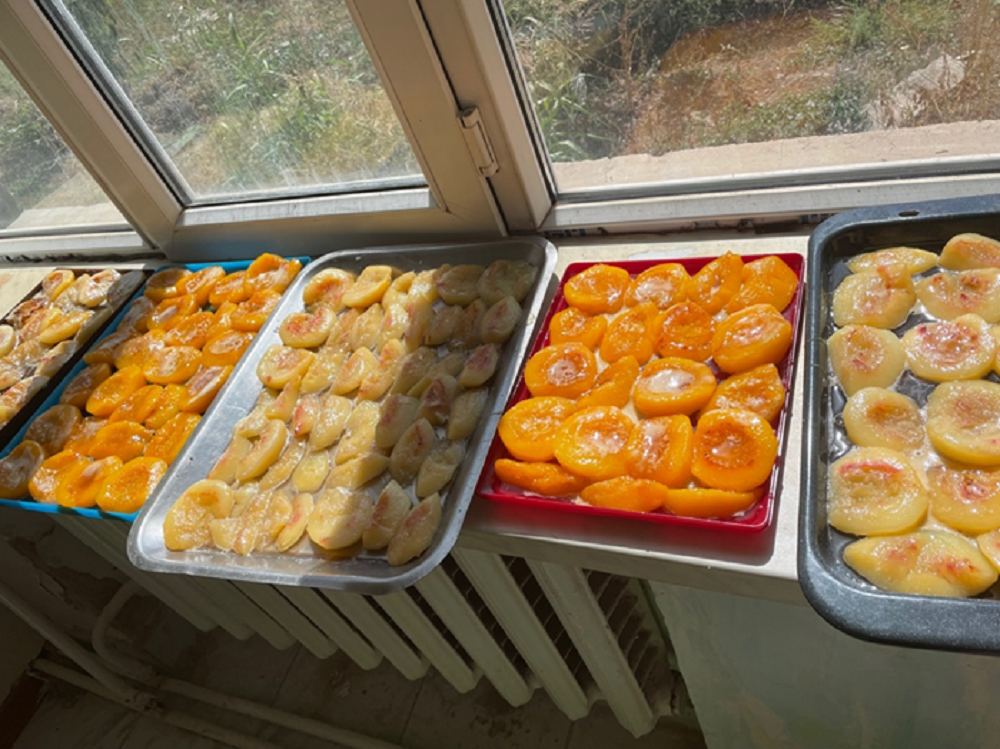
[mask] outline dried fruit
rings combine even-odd
[[[736,408],[752,411],[771,423],[777,418],[786,399],[786,391],[776,367],[772,364],[765,364],[728,378],[719,383],[708,402],[703,408],[705,412],[716,409]]]
[[[373,352],[367,348],[362,348],[357,350],[349,357],[331,385],[331,391],[340,395],[345,395],[358,389],[366,379],[376,373],[378,366],[378,360]]]
[[[165,388],[158,385],[147,385],[140,388],[129,396],[109,417],[109,423],[121,421],[130,421],[142,424],[154,413]]]
[[[216,283],[209,293],[209,303],[217,309],[226,303],[238,304],[249,297],[244,285],[245,271],[237,271],[227,275]]]
[[[296,491],[310,493],[317,491],[323,484],[330,472],[330,465],[329,456],[325,450],[305,456],[293,472],[291,480]]]
[[[209,340],[209,332],[215,324],[215,315],[210,312],[197,312],[182,320],[167,332],[163,339],[164,344],[172,346],[190,346],[201,350]]]
[[[187,382],[186,389],[187,395],[180,404],[181,411],[197,414],[204,414],[219,391],[225,383],[233,370],[233,366],[211,366],[202,368]]]
[[[923,273],[938,264],[938,256],[931,252],[910,247],[901,246],[861,254],[856,256],[846,263],[850,271],[855,273],[867,270],[874,270],[887,265],[902,265],[912,274]]]
[[[588,408],[594,406],[612,406],[623,408],[629,403],[633,387],[640,373],[640,367],[634,356],[628,355],[619,359],[601,372],[596,379],[594,387],[579,398],[577,402],[578,408]]]
[[[277,548],[281,551],[285,551],[297,543],[305,531],[310,517],[314,508],[314,502],[312,494],[298,494],[292,500],[292,512],[275,541]]]
[[[284,421],[279,419],[269,419],[263,431],[251,450],[240,462],[237,471],[237,478],[243,482],[259,477],[278,459],[287,441],[287,429]]]
[[[234,366],[240,358],[253,339],[253,334],[248,332],[233,330],[228,330],[220,333],[206,342],[203,348],[202,364],[207,367],[226,366]]]
[[[251,296],[260,293],[271,293],[279,296],[290,284],[301,268],[301,262],[293,259],[285,259],[270,253],[264,253],[256,258],[247,269],[244,276],[244,289]]]
[[[633,400],[637,411],[644,416],[659,416],[677,414],[691,414],[703,407],[710,399],[716,388],[715,376],[707,365],[687,359],[677,358],[663,358],[651,362],[644,367],[635,384],[633,392]]]
[[[390,541],[387,550],[387,560],[390,566],[400,566],[420,556],[430,545],[437,531],[441,518],[441,500],[437,494],[433,494],[411,509],[400,528]]]
[[[657,308],[651,301],[638,305],[619,315],[609,324],[600,345],[600,354],[603,360],[609,363],[613,363],[626,356],[634,356],[640,365],[645,364],[653,354],[654,321],[657,315]]]
[[[764,483],[770,475],[777,456],[778,441],[771,426],[755,413],[736,409],[720,409],[703,414],[699,420],[694,434],[692,474],[707,487],[740,492],[750,491]]]
[[[119,457],[124,463],[143,454],[147,445],[153,437],[153,432],[134,422],[126,421],[121,421],[107,424],[100,429],[91,441],[87,454],[98,459],[114,456]]]
[[[763,364],[781,362],[791,345],[792,337],[791,324],[770,304],[763,304],[747,307],[733,314],[720,323],[712,337],[712,357],[719,369],[731,374],[747,371]]]
[[[202,363],[202,353],[198,349],[188,346],[173,346],[153,351],[142,365],[142,371],[146,379],[150,382],[158,384],[182,383],[190,379],[198,370]]]
[[[392,278],[392,268],[384,265],[370,265],[365,268],[352,285],[342,296],[342,301],[346,306],[356,308],[364,308],[380,302],[385,292],[389,288]]]
[[[530,358],[526,365],[524,375],[526,385],[533,396],[556,396],[570,398],[577,398],[595,385],[597,374],[597,363],[592,351],[581,343],[566,343],[545,347]]]
[[[246,300],[240,303],[230,316],[230,324],[233,329],[246,332],[258,332],[280,301],[280,293],[272,289],[255,292]]]
[[[752,507],[764,493],[760,488],[747,492],[740,492],[703,488],[674,488],[667,491],[663,504],[663,509],[675,515],[700,518],[723,518],[738,514]]]
[[[290,439],[280,456],[268,469],[259,482],[260,488],[264,490],[269,490],[278,486],[290,478],[301,462],[306,453],[306,441],[301,439]],[[241,445],[238,450],[243,450]]]
[[[34,441],[25,440],[0,461],[0,498],[11,499],[19,499],[28,495],[28,486],[30,479],[45,458],[43,447]]]
[[[139,457],[129,461],[111,474],[103,483],[97,499],[98,506],[104,511],[130,514],[138,511],[152,493],[167,471],[167,464],[158,458]]]
[[[371,520],[362,535],[362,542],[365,549],[374,550],[385,548],[402,525],[412,506],[410,497],[397,482],[391,480],[382,491],[375,504]]]
[[[571,342],[579,342],[593,350],[598,348],[608,325],[608,319],[603,316],[591,316],[575,307],[567,307],[554,315],[551,320],[549,329],[550,333],[550,344],[557,344]]]
[[[159,329],[168,330],[179,324],[182,320],[198,311],[200,306],[192,295],[185,294],[160,301],[147,318],[147,325],[150,330]]]
[[[597,482],[623,475],[627,472],[625,453],[626,444],[634,426],[633,420],[621,410],[614,407],[595,407],[575,412],[569,416],[557,430],[554,440],[554,454],[559,463],[574,473]]]
[[[334,487],[327,490],[316,499],[306,530],[313,542],[326,549],[341,549],[357,543],[370,523],[373,511],[373,505],[369,496],[364,492],[345,489],[341,487]]]
[[[339,438],[346,425],[353,407],[351,400],[329,392],[323,399],[319,413],[310,433],[309,440],[310,447],[315,450],[326,448],[335,443]]]
[[[495,464],[495,471],[498,478],[503,482],[532,493],[544,496],[568,496],[578,494],[590,481],[574,474],[557,463],[539,462],[522,462],[506,459],[498,459]]]
[[[284,346],[280,344],[273,344],[262,356],[257,367],[257,374],[262,384],[268,387],[279,389],[292,381],[301,379],[312,363],[314,354],[308,350]]]
[[[558,397],[538,397],[524,400],[516,404],[501,417],[498,427],[498,433],[508,451],[517,459],[527,461],[548,461],[554,457],[554,442],[556,433],[569,416],[576,410],[576,405],[572,400]]]
[[[226,449],[209,472],[207,478],[228,483],[235,481],[239,462],[252,450],[252,444],[248,439],[235,435]]]
[[[379,477],[389,467],[390,459],[385,455],[374,453],[370,453],[353,459],[333,468],[329,473],[329,485],[355,489]]]
[[[82,421],[82,415],[77,407],[63,404],[52,406],[35,418],[25,433],[24,439],[35,442],[42,446],[47,455],[54,455],[62,450],[73,432]]]
[[[166,331],[156,329],[131,339],[118,346],[114,352],[114,365],[118,370],[133,366],[142,367],[146,360],[150,358],[154,352],[166,348]]]
[[[230,489],[224,482],[212,480],[204,480],[196,483],[183,492],[168,512],[164,522],[164,541],[167,548],[173,551],[183,551],[207,545],[211,539],[208,525],[210,520],[229,517],[233,506],[233,497]]]
[[[212,292],[217,284],[225,278],[227,274],[221,266],[214,265],[205,267],[182,279],[178,284],[178,289],[182,295],[190,295],[196,300],[198,308],[205,306],[209,301]]]
[[[484,266],[476,265],[459,265],[443,269],[436,279],[436,286],[441,299],[447,304],[458,305],[469,305],[478,299],[479,295],[477,285],[485,270]]]
[[[594,264],[570,278],[564,285],[563,290],[565,298],[568,304],[592,315],[619,311],[623,305],[627,288],[631,282],[628,272],[621,268],[602,264]]]
[[[780,311],[784,311],[793,300],[798,284],[798,278],[793,270],[782,260],[775,256],[768,256],[745,264],[742,271],[742,284],[739,290],[729,301],[725,310],[731,314],[746,307],[758,304],[770,304]]]
[[[666,499],[667,487],[654,481],[634,478],[630,476],[621,476],[592,484],[582,489],[580,495],[582,500],[593,506],[633,512],[649,512],[659,509]]]
[[[177,384],[169,384],[162,388],[154,409],[142,423],[149,429],[158,429],[180,412],[180,406],[187,397],[187,387]]]
[[[123,466],[123,461],[118,456],[111,456],[91,462],[81,458],[62,472],[55,484],[55,497],[58,504],[67,507],[89,508],[95,505],[105,481]]]
[[[523,301],[534,284],[539,270],[527,262],[521,261],[497,260],[487,267],[477,281],[476,288],[479,295],[488,306],[494,304],[505,296],[510,296],[519,302]]]
[[[179,453],[198,424],[201,418],[197,413],[183,413],[178,414],[159,429],[147,446],[145,452],[146,457],[162,459],[169,465],[173,463]]]
[[[44,344],[52,345],[73,337],[95,313],[89,310],[65,314],[60,312],[38,335],[38,339]]]
[[[345,305],[343,298],[354,282],[354,275],[346,271],[338,269],[325,269],[313,276],[304,287],[302,295],[303,301],[306,305],[321,304],[328,306],[335,312],[339,312]]]
[[[111,415],[131,394],[147,384],[146,378],[139,366],[130,366],[116,372],[98,385],[87,399],[86,410],[96,416],[106,417]]]
[[[192,271],[181,267],[170,267],[157,272],[147,280],[144,291],[144,295],[154,302],[158,303],[165,299],[178,296],[181,292],[178,287],[180,282],[188,276],[192,275]]]
[[[706,361],[711,354],[711,343],[715,330],[715,321],[706,311],[694,302],[683,302],[669,308],[655,319],[653,327],[658,333],[654,343],[655,350],[661,357],[684,358],[700,362]]]
[[[693,456],[693,429],[689,418],[684,415],[674,415],[641,420],[633,429],[625,446],[624,458],[628,474],[635,478],[650,479],[670,487],[682,487],[690,481]]]
[[[56,486],[62,474],[70,467],[79,461],[87,460],[78,453],[70,450],[65,450],[45,459],[34,472],[29,482],[28,489],[31,496],[35,501],[51,504],[57,504],[56,491]]]
[[[696,303],[711,315],[723,309],[740,288],[742,281],[743,261],[739,256],[731,252],[727,253],[703,266],[691,279],[687,286],[687,292],[689,300]]]

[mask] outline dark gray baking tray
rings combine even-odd
[[[896,594],[881,591],[853,572],[842,560],[842,548],[854,538],[832,529],[827,522],[827,467],[845,451],[833,417],[844,399],[829,373],[825,340],[833,331],[830,307],[833,291],[845,275],[844,260],[863,252],[900,245],[914,246],[939,253],[947,239],[967,231],[1000,238],[1000,196],[948,200],[860,209],[837,215],[820,225],[810,240],[808,256],[809,282],[806,299],[806,342],[802,471],[803,480],[799,524],[798,574],[806,598],[819,614],[836,627],[860,639],[903,645],[968,652],[1000,652],[1000,600],[993,599],[990,592],[970,600]]]

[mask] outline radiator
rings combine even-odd
[[[667,643],[639,580],[532,560],[456,548],[441,566],[410,589],[375,597],[337,591],[246,583],[140,571],[129,563],[125,549],[129,526],[116,521],[63,517],[57,519],[67,530],[201,631],[221,628],[239,640],[258,635],[278,650],[300,644],[319,659],[341,650],[362,669],[372,669],[385,658],[407,679],[419,679],[433,666],[458,692],[468,692],[484,677],[512,707],[527,703],[535,689],[543,689],[563,713],[575,720],[587,715],[593,702],[604,699],[622,726],[637,737],[649,732],[662,715],[693,719],[693,712]]]

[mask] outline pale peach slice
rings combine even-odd
[[[268,348],[258,363],[257,370],[258,377],[265,386],[280,389],[293,380],[300,379],[310,367],[314,355],[311,351],[275,344]]]
[[[406,309],[406,326],[402,335],[402,339],[406,348],[410,352],[417,350],[424,340],[434,318],[434,312],[431,304],[421,297],[409,299]]]
[[[285,422],[279,419],[270,419],[252,449],[239,463],[236,477],[242,482],[261,476],[279,457],[286,444],[288,434]]]
[[[241,555],[246,555],[263,546],[266,538],[266,530],[270,504],[272,494],[266,490],[258,493],[250,500],[239,517],[239,528],[233,541],[232,551]]]
[[[410,317],[405,297],[399,303],[393,304],[383,303],[384,314],[375,348],[383,347],[390,340],[401,341],[409,325]]]
[[[407,428],[415,422],[420,400],[398,393],[389,396],[381,405],[381,414],[376,427],[375,442],[378,447],[384,449],[389,449],[393,447]]]
[[[325,549],[340,549],[352,546],[360,540],[364,530],[369,525],[373,509],[371,498],[365,492],[349,490],[341,487],[334,487],[327,490],[316,499],[306,529],[312,541]]]
[[[311,278],[304,287],[302,296],[304,304],[311,305],[321,303],[329,306],[337,313],[344,307],[343,297],[354,283],[354,275],[346,271],[338,269],[324,269]]]
[[[313,495],[306,493],[302,493],[295,496],[292,500],[292,512],[275,541],[277,548],[281,551],[286,551],[298,542],[305,531],[314,507]]]
[[[440,310],[434,311],[424,333],[423,343],[428,346],[438,346],[449,342],[463,312],[463,308],[459,306],[447,306]]]
[[[492,305],[504,297],[511,296],[518,302],[522,302],[533,286],[538,275],[538,269],[529,263],[522,261],[496,260],[488,267],[477,283],[477,289],[486,304]]]
[[[386,547],[402,525],[412,506],[411,499],[405,490],[395,481],[391,481],[384,488],[375,504],[374,510],[369,526],[363,531],[362,540],[364,548],[368,550],[378,550]]]
[[[448,418],[447,429],[447,439],[458,441],[464,439],[472,434],[480,420],[488,399],[488,390],[484,388],[478,388],[461,393],[454,401]]]
[[[196,483],[183,492],[168,512],[163,527],[165,547],[173,551],[183,551],[207,545],[211,540],[209,520],[228,517],[232,509],[233,499],[231,490],[224,482],[212,480],[204,480]]]
[[[453,443],[445,439],[436,443],[430,454],[420,467],[417,478],[415,488],[417,497],[424,498],[441,491],[452,479],[465,454],[465,448],[459,443]]]
[[[390,471],[393,479],[403,485],[409,484],[417,474],[421,467],[432,451],[435,441],[435,434],[434,427],[425,419],[420,419],[406,429],[394,446],[390,458]]]
[[[248,415],[239,420],[233,427],[233,434],[240,437],[252,438],[260,435],[268,421],[268,412],[272,403],[277,399],[270,389],[264,389],[258,399],[257,403]]]
[[[387,561],[392,566],[400,566],[420,556],[430,545],[436,533],[441,520],[441,498],[436,494],[432,494],[410,510],[399,529],[389,542],[387,553]]]
[[[465,362],[464,366],[457,379],[459,385],[466,388],[477,387],[487,382],[494,374],[499,361],[500,349],[496,344],[491,343],[478,346]]]
[[[292,416],[292,428],[293,434],[297,437],[303,437],[309,433],[313,427],[318,417],[320,410],[320,397],[317,395],[306,395],[301,398],[296,406]]]
[[[17,340],[17,336],[13,328],[9,325],[0,325],[0,357],[6,356],[14,347]]]
[[[380,415],[380,406],[370,401],[364,401],[357,404],[351,413],[347,421],[336,452],[335,462],[339,465],[367,453],[375,450],[375,431]]]
[[[244,437],[234,436],[225,450],[208,474],[207,478],[221,481],[228,484],[235,480],[239,462],[252,450],[252,443]]]
[[[391,393],[406,393],[430,371],[437,361],[437,356],[434,350],[422,346],[406,356],[402,362],[395,381],[391,389]]]
[[[384,317],[383,308],[378,304],[373,304],[360,315],[355,321],[350,332],[349,341],[351,348],[356,351],[360,349],[375,349],[379,342],[380,332]]]
[[[406,355],[406,351],[402,342],[397,339],[391,339],[385,343],[380,353],[375,369],[369,372],[361,383],[358,392],[358,399],[363,400],[377,400],[383,396],[393,383]]]
[[[440,360],[405,393],[412,397],[421,397],[434,378],[444,375],[452,377],[457,377],[463,369],[467,358],[466,352],[461,351],[450,353]]]
[[[448,304],[468,305],[477,299],[479,295],[477,284],[485,269],[482,265],[456,265],[441,273],[436,280],[437,289],[441,299]]]
[[[260,488],[266,490],[273,489],[289,479],[302,460],[307,450],[306,440],[292,439],[288,443],[281,455],[268,469],[260,480]]]
[[[449,414],[454,400],[460,389],[458,382],[451,375],[442,374],[433,378],[421,397],[420,403],[417,414],[418,419],[426,419],[433,425],[442,425],[446,423]]]
[[[410,299],[423,299],[432,305],[439,297],[436,284],[436,280],[444,269],[449,266],[444,267],[435,269],[422,271],[417,273],[410,286],[408,293]]]
[[[309,436],[310,447],[314,450],[318,450],[331,446],[338,440],[346,425],[354,405],[350,399],[329,392],[323,400],[318,414]]]
[[[324,344],[337,319],[336,314],[331,307],[319,305],[312,312],[292,313],[283,320],[279,328],[279,335],[284,345],[298,348],[316,347]]]
[[[93,316],[94,312],[87,310],[67,314],[57,311],[57,315],[40,333],[38,337],[41,342],[50,345],[58,343],[74,336],[88,319]]]
[[[1000,267],[1000,242],[992,238],[973,233],[965,233],[954,236],[945,244],[939,259],[939,263],[942,268],[959,270],[981,268]]]
[[[373,265],[365,268],[352,285],[343,295],[342,300],[345,305],[356,308],[363,308],[380,302],[385,292],[391,284],[393,272],[391,267],[383,265]]]
[[[341,349],[324,347],[315,355],[309,368],[303,377],[301,383],[301,392],[305,394],[318,393],[328,388],[334,381],[349,357],[349,352]]]
[[[213,518],[208,522],[209,533],[212,545],[221,550],[226,551],[232,551],[241,525],[240,519],[236,517],[227,517],[225,518]]]
[[[155,305],[148,297],[142,296],[131,303],[125,315],[122,319],[118,326],[117,331],[129,333],[143,333],[148,331],[148,318],[151,312],[155,309]]]
[[[369,348],[362,348],[357,350],[350,356],[337,376],[331,386],[331,391],[336,394],[345,395],[358,389],[369,374],[375,371],[378,365],[378,361],[374,353]]]
[[[55,270],[47,274],[43,279],[41,284],[43,293],[47,296],[49,300],[54,301],[73,283],[75,276],[73,272],[69,270]]]
[[[375,453],[370,453],[349,461],[332,469],[329,473],[329,486],[339,486],[351,489],[356,489],[377,478],[388,468],[390,460],[387,456]]]
[[[266,417],[270,419],[279,419],[287,422],[292,416],[299,401],[300,393],[300,380],[294,379],[284,386],[278,395],[265,410]]]
[[[312,493],[320,489],[330,472],[330,460],[327,452],[323,450],[308,455],[303,458],[293,473],[291,479],[293,487],[300,493]]]
[[[457,321],[448,344],[452,348],[470,349],[474,348],[482,342],[480,335],[481,325],[487,309],[485,303],[478,299],[465,308]]]
[[[486,343],[502,343],[509,339],[521,318],[522,310],[517,301],[511,296],[506,296],[487,309],[480,322],[479,335],[481,340]]]

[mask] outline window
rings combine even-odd
[[[794,0],[502,0],[516,54],[559,195],[568,199],[598,194],[613,188],[645,186],[645,193],[733,189],[752,184],[797,184],[840,180],[996,169],[999,149],[993,145],[1000,122],[997,92],[1000,58],[990,41],[1000,29],[1000,11],[995,4],[969,0],[860,0],[848,3]]]
[[[101,227],[126,225],[124,218],[85,169],[4,65],[0,65],[0,232],[11,234],[36,233],[43,230],[62,230],[72,227]]]
[[[332,192],[384,186],[426,185],[417,161],[343,0],[283,0],[279,2],[242,2],[235,0],[193,0],[183,3],[165,3],[158,0],[69,0],[52,2],[52,10],[72,39],[105,79],[109,90],[153,155],[162,154],[169,178],[185,203],[232,201],[263,194]]]

